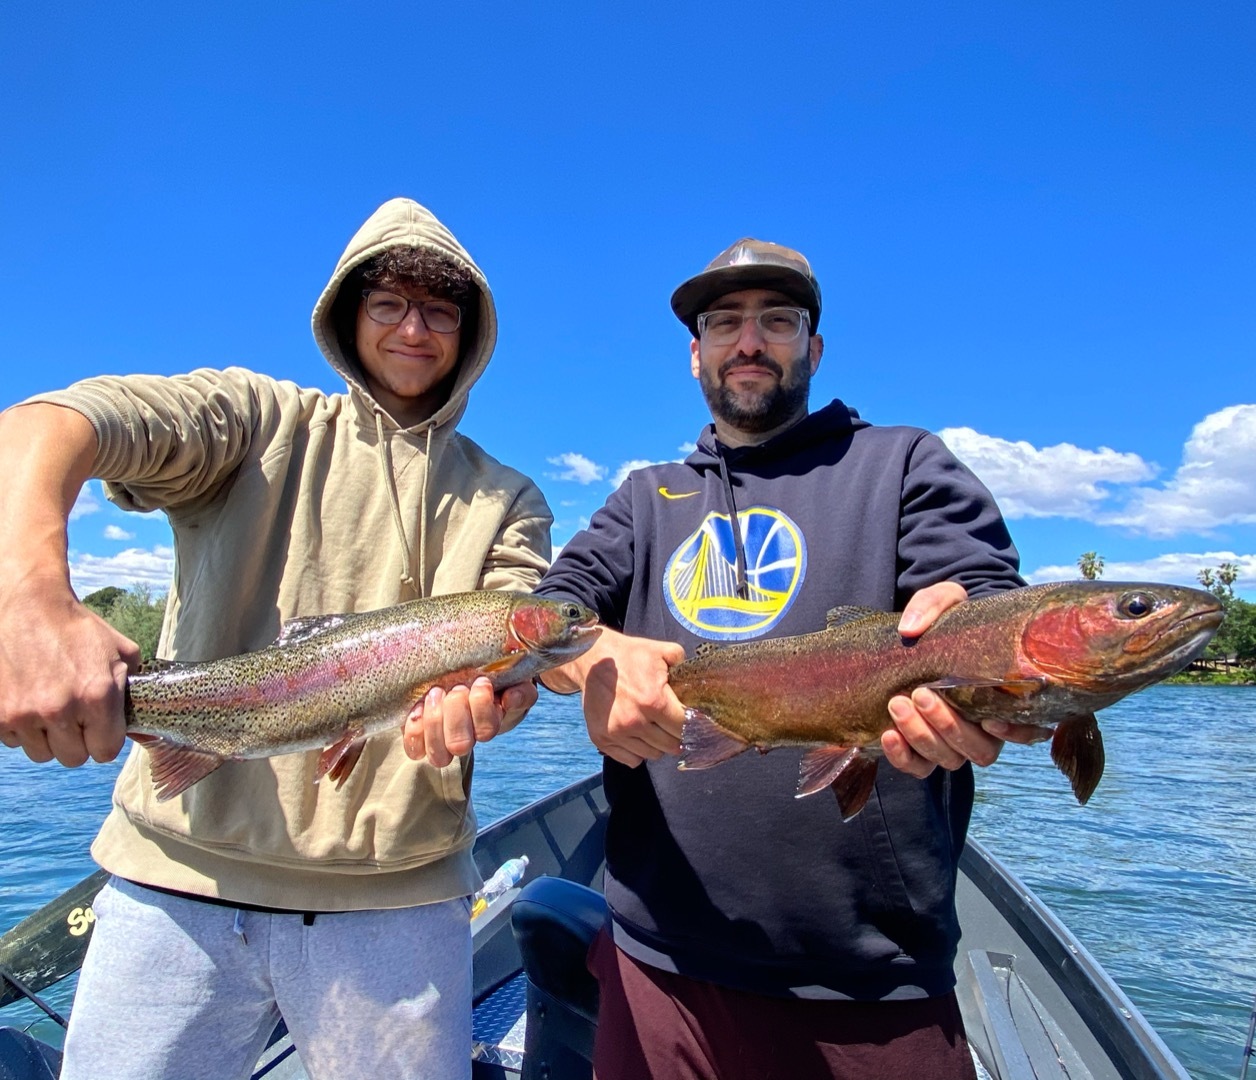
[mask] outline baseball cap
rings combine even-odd
[[[739,240],[716,256],[700,273],[682,283],[672,294],[671,307],[679,319],[697,336],[697,318],[714,300],[727,293],[750,288],[762,288],[780,291],[808,310],[810,317],[810,332],[815,334],[818,324],[821,305],[820,288],[806,258],[796,250],[777,244],[747,237]]]

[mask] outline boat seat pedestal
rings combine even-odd
[[[589,947],[608,919],[607,907],[601,893],[568,880],[542,876],[530,882],[513,902],[512,924],[527,979],[527,1015],[523,1080],[547,1077],[591,1077],[593,1044],[598,1007],[598,984],[585,966]]]

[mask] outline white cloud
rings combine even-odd
[[[1184,448],[1182,464],[1162,488],[1136,488],[1124,509],[1100,517],[1100,524],[1125,526],[1157,537],[1206,532],[1222,525],[1256,523],[1256,404],[1230,406],[1208,416],[1195,426]]]
[[[658,462],[645,459],[636,459],[621,464],[609,483],[611,488],[618,488],[632,471],[666,462]]]
[[[1241,586],[1256,580],[1256,555],[1240,555],[1230,551],[1212,551],[1197,553],[1182,552],[1158,555],[1147,559],[1131,561],[1105,561],[1101,579],[1108,581],[1142,581],[1199,586],[1197,575],[1204,568],[1216,569],[1221,563],[1234,563],[1240,570],[1235,590],[1242,591]],[[1044,566],[1024,575],[1027,581],[1034,583],[1079,579],[1080,572],[1076,564],[1066,566],[1058,565]]]
[[[687,443],[682,443],[678,449],[686,457],[697,450],[697,444],[693,442],[685,442]]]
[[[98,512],[102,509],[103,504],[96,496],[94,484],[89,483],[83,485],[70,511],[69,520],[74,521],[86,515]]]
[[[81,597],[101,588],[111,585],[126,589],[139,585],[146,585],[158,593],[165,592],[170,586],[174,564],[173,547],[159,545],[151,549],[130,548],[112,556],[104,557],[73,551],[70,557],[71,581],[77,595]]]
[[[134,539],[135,534],[127,531],[116,525],[111,524],[105,527],[103,534],[106,539],[116,541],[124,541]]]
[[[569,452],[546,459],[550,464],[562,467],[564,471],[556,474],[548,474],[551,479],[570,481],[582,484],[588,484],[605,478],[608,470],[605,466],[599,465],[579,453]]]
[[[1121,453],[1105,447],[1090,451],[1065,442],[1040,449],[1025,441],[1013,442],[979,433],[968,427],[945,429],[939,433],[945,444],[989,486],[1006,518],[1028,517],[1062,517],[1094,520],[1100,503],[1112,496],[1106,485],[1127,484],[1153,479],[1156,469],[1134,453]]]

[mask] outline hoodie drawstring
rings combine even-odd
[[[428,497],[432,458],[432,443],[436,424],[432,423],[427,427],[424,460],[424,470],[421,484],[419,530],[419,585],[417,592],[422,596],[426,575],[426,562],[428,530],[426,526],[428,519]]]
[[[735,547],[737,583],[737,596],[742,599],[748,599],[749,593],[745,554],[740,520],[734,498],[730,476],[723,451],[718,449],[717,453],[726,501],[730,514],[730,519]]]
[[[377,407],[374,412],[380,461],[395,528],[401,544],[402,561],[401,584],[412,588],[418,596],[422,591],[416,584],[411,572],[410,561],[410,550],[403,523],[392,465],[391,453],[384,430],[382,413]],[[423,484],[422,515],[419,525],[421,547],[425,547],[426,531],[423,526],[426,516],[427,471],[426,464]],[[430,461],[431,429],[428,430],[428,455]]]

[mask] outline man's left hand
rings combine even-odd
[[[403,728],[403,745],[408,756],[416,761],[426,758],[429,764],[439,768],[449,765],[455,757],[468,754],[477,742],[485,742],[518,724],[538,699],[538,690],[532,682],[526,682],[507,688],[498,698],[489,679],[481,676],[469,686],[458,686],[447,691],[435,686],[412,711]]]
[[[1028,743],[1040,740],[1044,736],[1040,729],[992,722],[985,727],[965,720],[937,694],[925,687],[918,687],[910,696],[898,695],[889,701],[889,712],[895,726],[883,734],[880,745],[891,765],[918,778],[925,778],[938,766],[952,771],[968,761],[985,767],[997,760],[1005,741]],[[966,590],[955,582],[942,582],[918,591],[906,605],[899,622],[899,632],[903,637],[914,638],[924,633],[943,612],[966,599]]]

